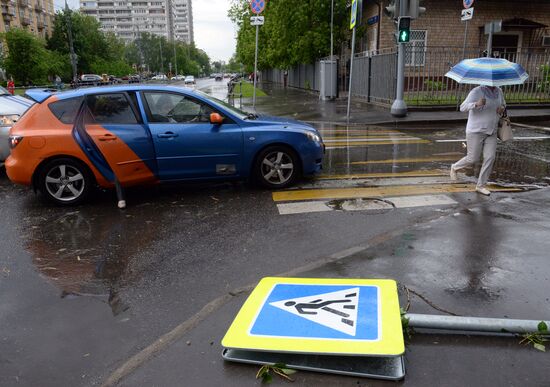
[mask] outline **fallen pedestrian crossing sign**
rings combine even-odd
[[[341,279],[284,278],[269,277],[262,279],[246,301],[222,341],[225,359],[258,364],[285,363],[287,367],[390,379],[401,379],[404,375],[403,355],[404,346],[396,282],[391,280]],[[342,362],[342,356],[349,356],[346,362]]]

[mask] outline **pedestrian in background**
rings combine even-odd
[[[57,90],[60,91],[62,87],[62,81],[60,77],[58,76],[60,75],[56,75],[55,78],[55,85]]]
[[[10,78],[7,82],[7,89],[10,94],[14,95],[15,85],[12,77],[10,77]]]
[[[472,166],[479,160],[481,155],[483,155],[483,161],[476,188],[476,192],[489,196],[491,192],[487,189],[486,185],[492,170],[496,156],[497,136],[497,129],[500,116],[504,113],[506,104],[504,98],[502,90],[498,87],[481,85],[476,87],[470,92],[465,101],[460,105],[460,111],[469,113],[466,129],[467,149],[467,155],[452,165],[451,164],[450,176],[452,181],[457,179],[457,171]]]

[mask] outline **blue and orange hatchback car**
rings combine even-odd
[[[320,134],[309,125],[296,121],[272,117],[262,117],[242,111],[200,92],[182,88],[158,85],[139,85],[90,88],[58,93],[46,90],[30,91],[26,94],[36,102],[13,127],[10,134],[11,155],[6,162],[7,175],[13,182],[35,187],[56,204],[73,205],[83,202],[95,187],[112,188],[117,180],[124,187],[167,182],[182,181],[254,178],[267,188],[277,189],[287,187],[304,175],[312,175],[320,170],[324,149]]]

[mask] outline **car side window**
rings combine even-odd
[[[181,94],[158,92],[145,92],[144,94],[149,110],[149,121],[153,123],[210,123],[210,114],[215,111],[209,105],[189,98]]]
[[[78,97],[76,98],[71,98],[54,102],[49,104],[48,106],[51,111],[62,123],[69,124],[74,124],[75,119],[78,113],[84,97]]]
[[[91,95],[87,97],[87,104],[92,117],[95,123],[118,124],[137,124],[138,121],[125,94],[120,93],[118,94],[105,94]]]

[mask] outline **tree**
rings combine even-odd
[[[330,22],[331,2],[327,0],[278,0],[268,2],[264,12],[265,18],[265,24],[259,28],[259,45],[258,64],[259,68],[288,68],[303,63],[312,63],[316,60],[329,55],[330,51]],[[229,16],[238,28],[236,55],[236,59],[247,66],[247,71],[251,71],[254,62],[255,40],[255,28],[249,24],[251,13],[248,0],[232,0]],[[347,0],[334,0],[334,22],[335,46],[338,47],[340,42],[345,41],[349,33],[347,27],[348,19]]]
[[[50,52],[45,47],[46,43],[45,41],[22,29],[12,29],[3,35],[7,48],[7,55],[4,60],[4,65],[9,77],[12,75],[16,83],[25,84],[32,82],[36,84],[44,84],[48,83],[48,76],[64,73],[67,69],[68,63],[63,57]]]

